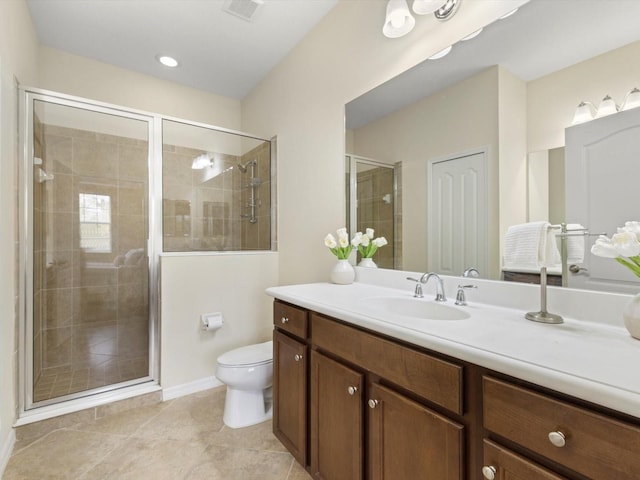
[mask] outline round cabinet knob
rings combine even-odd
[[[358,391],[358,387],[354,386],[349,386],[347,389],[348,394],[352,396],[356,394]]]
[[[286,317],[282,317],[281,319],[281,323],[284,324],[288,323],[289,321],[290,320]]]
[[[376,408],[379,402],[378,401],[378,400],[373,399],[369,399],[368,402],[368,406],[372,409]]]
[[[555,446],[559,448],[564,447],[566,443],[566,438],[565,434],[560,431],[553,431],[548,434],[549,441]]]
[[[296,354],[294,357],[294,358],[296,362],[300,362],[303,358],[303,356],[299,354]]]
[[[482,469],[482,473],[485,479],[490,480],[495,480],[497,472],[496,468],[493,466],[483,466]]]

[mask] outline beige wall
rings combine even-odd
[[[270,340],[272,330],[272,299],[264,293],[265,288],[277,284],[277,253],[259,254],[246,253],[233,255],[165,256],[161,257],[161,299],[163,305],[161,335],[161,377],[163,388],[167,389],[201,382],[215,376],[216,357],[230,349],[243,345]],[[224,326],[218,331],[200,331],[200,314],[221,312],[225,321]]]
[[[280,284],[327,280],[334,259],[323,244],[324,235],[343,225],[345,204],[344,191],[344,104],[421,61],[525,1],[472,1],[465,2],[451,22],[439,23],[431,16],[418,17],[415,28],[408,36],[390,40],[380,33],[385,11],[385,2],[341,1],[323,20],[243,102],[243,128],[265,136],[277,133],[279,142],[279,199]]]
[[[493,210],[498,211],[497,198],[498,126],[498,68],[489,68],[483,72],[378,120],[353,132],[354,153],[389,163],[402,162],[403,178],[403,190],[407,201],[403,202],[403,265],[406,270],[428,270],[427,247],[426,243],[427,233],[428,162],[476,149],[486,148],[488,152],[488,162],[489,193],[497,192],[489,197]],[[494,215],[493,237],[497,236],[497,223]],[[489,244],[494,246],[497,254],[497,244]]]
[[[16,333],[17,289],[17,273],[15,269],[16,252],[17,194],[16,189],[17,163],[17,92],[14,78],[23,83],[36,83],[38,79],[38,42],[26,4],[23,0],[2,0],[0,4],[0,233],[0,270],[3,274],[0,283],[0,393],[0,465],[2,472],[14,439],[12,427],[15,418],[17,402],[17,337]]]
[[[629,45],[532,81],[527,84],[527,105],[528,151],[531,152],[564,146],[564,129],[570,125],[577,105],[584,100],[592,102],[597,106],[603,97],[609,93],[617,104],[621,104],[627,92],[636,87],[640,87],[640,41]]]
[[[240,103],[238,100],[209,93],[117,67],[48,47],[42,45],[40,52],[40,88],[142,110],[210,124],[230,129],[241,129]]]

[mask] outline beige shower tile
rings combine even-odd
[[[194,156],[187,154],[172,153],[166,152],[163,156],[163,185],[192,185],[192,170],[191,166],[193,161]]]
[[[87,286],[89,287],[73,288],[73,314],[74,324],[81,324],[103,322],[111,322],[116,320],[117,291],[117,287],[113,286]]]
[[[72,176],[68,174],[56,173],[52,181],[43,182],[46,194],[46,201],[45,210],[48,212],[69,212],[73,211],[73,191]]]
[[[117,243],[119,251],[124,252],[134,249],[142,248],[146,245],[147,231],[147,226],[145,217],[136,215],[118,215],[115,219],[118,226]]]
[[[146,214],[147,208],[146,202],[147,194],[146,182],[120,181],[118,191],[118,201],[119,209],[117,213],[127,215],[135,215],[142,216]]]
[[[292,456],[288,453],[260,451],[230,447],[209,447],[206,452],[201,462],[189,472],[185,478],[191,480],[285,480],[290,469]]]
[[[148,177],[148,149],[146,145],[135,146],[131,145],[119,145],[118,152],[118,158],[119,178],[124,179],[137,179],[147,181]]]
[[[61,429],[53,432],[20,451],[11,457],[3,478],[5,480],[22,479],[75,479],[79,478],[122,442],[122,438],[117,436],[87,432],[83,432]]]
[[[44,136],[43,153],[42,151],[44,169],[49,173],[59,174],[60,173],[71,173],[72,169],[72,140],[69,136],[57,135],[52,133],[48,133]]]
[[[74,171],[77,175],[92,176],[110,178],[116,178],[118,167],[118,146],[113,143],[105,143],[88,140],[74,138],[73,145],[73,167]]]
[[[65,327],[45,330],[43,339],[44,339],[43,345],[44,349],[43,354],[43,367],[46,368],[69,364],[71,360],[71,328]]]
[[[73,252],[70,250],[59,250],[54,252],[52,261],[49,263],[46,262],[46,255],[41,260],[43,267],[44,265],[45,288],[68,288],[72,286],[73,260]]]
[[[43,323],[43,328],[48,329],[69,326],[72,322],[72,291],[69,287],[62,289],[50,289],[43,291],[45,302],[42,313]]]
[[[201,458],[205,447],[196,443],[179,442],[174,440],[130,438],[86,474],[82,479],[94,479],[107,480],[111,479],[124,480],[138,480],[144,478],[151,478],[155,480],[173,480],[185,478],[186,475]]]
[[[53,242],[53,251],[64,251],[68,250],[72,244],[74,236],[73,234],[74,220],[73,212],[65,212],[63,213],[50,213],[49,216],[51,217],[54,228],[48,232],[48,236]]]

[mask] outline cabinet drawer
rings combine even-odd
[[[565,466],[591,479],[637,480],[640,469],[640,428],[535,392],[488,377],[483,377],[484,426],[489,430]],[[550,439],[554,435],[558,439],[557,431],[565,437],[564,446],[555,446]]]
[[[565,480],[567,479],[545,469],[533,462],[510,451],[489,440],[485,439],[483,442],[483,456],[484,460],[483,475],[485,478],[497,480],[521,479],[532,480]]]
[[[312,312],[311,317],[311,335],[313,344],[415,393],[457,414],[462,414],[462,367],[365,332],[341,324]]]
[[[308,323],[307,318],[308,314],[305,309],[295,307],[278,301],[274,301],[274,325],[281,329],[286,331],[302,339],[307,338],[308,327],[307,326]]]

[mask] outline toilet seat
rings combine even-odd
[[[268,341],[260,344],[256,344],[238,348],[225,353],[219,356],[217,360],[218,364],[229,368],[265,365],[273,362],[273,350],[272,341]]]

